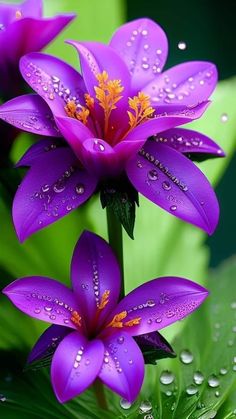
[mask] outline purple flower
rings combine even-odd
[[[161,344],[161,339],[148,337],[155,331],[165,327],[185,317],[197,308],[209,294],[206,289],[186,279],[174,277],[165,277],[153,280],[142,285],[134,290],[122,300],[118,302],[120,286],[120,274],[119,267],[111,249],[105,241],[98,236],[89,232],[84,232],[75,247],[71,265],[71,277],[73,290],[52,279],[43,277],[29,277],[19,279],[6,287],[3,291],[18,308],[30,316],[53,324],[39,339],[30,356],[29,361],[41,358],[44,353],[50,348],[56,349],[52,359],[51,370],[51,380],[56,396],[60,402],[64,402],[78,395],[91,385],[97,377],[115,392],[131,402],[135,400],[139,393],[142,385],[144,374],[144,361],[142,353],[132,336],[146,335],[142,339],[146,345],[152,342]]]
[[[39,51],[55,38],[75,16],[74,14],[60,15],[50,18],[43,18],[42,14],[43,10],[43,4],[42,0],[26,0],[19,4],[0,3],[0,48],[1,52],[0,59],[0,96],[6,97],[13,96],[22,92],[20,87],[22,83],[18,69],[18,65],[20,57],[27,53],[34,51]]]
[[[55,221],[80,205],[92,195],[102,180],[109,178],[118,178],[124,171],[137,191],[170,213],[201,228],[211,234],[217,225],[219,214],[218,202],[209,182],[202,173],[184,154],[201,153],[223,156],[223,152],[211,139],[197,132],[176,127],[200,117],[209,105],[209,97],[216,85],[217,73],[215,66],[208,62],[188,62],[161,73],[167,54],[167,39],[162,29],[149,19],[140,19],[122,26],[114,35],[109,46],[98,43],[69,41],[79,52],[82,75],[59,59],[45,54],[31,53],[21,58],[20,67],[23,77],[37,93],[16,98],[0,107],[0,118],[24,130],[54,138],[40,141],[28,151],[19,164],[31,166],[14,199],[13,218],[19,239],[23,241],[29,235]],[[64,137],[65,141],[54,137]]]

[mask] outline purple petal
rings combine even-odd
[[[51,379],[54,391],[59,401],[63,403],[77,396],[92,384],[100,370],[103,362],[104,348],[103,343],[99,340],[95,340],[88,342],[85,337],[77,332],[74,332],[65,337],[58,347],[53,357],[51,368]]]
[[[32,94],[20,96],[9,101],[0,106],[0,119],[1,119],[18,128],[25,131],[47,136],[62,137],[56,125],[52,114],[49,108],[45,102],[38,95]]]
[[[118,300],[120,289],[120,272],[118,263],[110,246],[100,237],[86,230],[81,236],[75,248],[71,265],[71,276],[73,287],[82,311],[86,316],[86,324],[89,330],[96,328],[96,322],[100,325],[114,307]],[[102,301],[107,291],[109,294],[106,303],[102,309]]]
[[[72,331],[67,327],[57,325],[53,325],[46,329],[45,331],[40,337],[36,343],[31,351],[27,360],[27,365],[37,361],[50,358],[50,357],[55,351],[62,339]]]
[[[20,19],[27,17],[33,17],[38,18],[42,17],[43,7],[43,5],[42,0],[26,0],[21,3],[17,4],[14,4],[0,3],[0,7],[1,23],[2,24],[6,27],[15,20]]]
[[[158,143],[163,143],[175,149],[181,153],[201,153],[214,155],[220,157],[224,157],[225,155],[223,150],[212,140],[208,137],[198,132],[191,130],[175,128],[160,133],[155,136],[155,141]]]
[[[168,51],[168,43],[167,38],[162,28],[153,21],[146,18],[144,19],[138,19],[121,26],[115,33],[111,39],[110,46],[118,52],[125,62],[132,76],[132,89],[134,94],[139,90],[143,90],[143,87],[152,80],[156,80],[156,76],[160,73],[165,63]]]
[[[99,178],[110,176],[110,177],[114,176],[119,175],[124,168],[124,163],[118,157],[114,149],[105,141],[101,139],[91,138],[85,141],[81,150],[81,160],[85,168],[91,173],[93,173]]]
[[[142,353],[138,346],[132,337],[130,337],[126,332],[118,331],[110,336],[106,337],[103,341],[105,348],[103,365],[99,375],[99,378],[113,391],[117,393],[122,397],[132,403],[136,399],[140,392],[144,376],[144,361]]]
[[[55,121],[60,131],[64,137],[65,139],[71,147],[78,158],[81,159],[82,156],[81,151],[82,145],[85,140],[89,138],[93,137],[93,134],[88,127],[86,127],[83,123],[76,119],[68,117],[57,117],[59,116],[55,117]]]
[[[143,90],[143,91],[151,97],[151,103],[155,105],[168,104],[179,104],[190,105],[192,106],[207,100],[215,88],[217,81],[217,70],[214,64],[208,62],[195,61],[183,63],[171,68],[149,83]]]
[[[22,157],[16,165],[16,167],[26,166],[31,166],[36,162],[38,158],[44,156],[46,152],[47,153],[53,151],[58,148],[67,146],[68,145],[61,140],[60,140],[53,138],[47,138],[39,141],[31,146]]]
[[[109,317],[107,325],[113,319],[116,314],[126,311],[127,315],[123,320],[124,330],[132,336],[140,335],[161,329],[185,317],[195,310],[204,301],[208,294],[207,290],[198,284],[186,279],[175,277],[162,277],[148,282],[140,286],[128,294],[118,305],[114,311]],[[139,318],[139,324],[131,326],[125,326],[125,322]],[[115,330],[111,326],[108,330]]]
[[[4,288],[3,293],[8,296],[8,297],[16,307],[26,314],[34,318],[58,325],[66,326],[70,328],[76,329],[75,325],[71,320],[72,312],[75,310],[79,312],[77,300],[73,292],[64,285],[52,279],[38,276],[20,278]]]
[[[6,68],[12,66],[17,67],[19,59],[25,54],[34,51],[38,51],[44,48],[48,44],[73,20],[76,15],[72,14],[60,15],[53,17],[39,19],[27,16],[16,20],[7,26],[5,30],[1,31],[0,36],[0,43],[1,55],[0,60],[5,64]],[[40,36],[36,36],[35,34],[40,34]],[[9,43],[11,46],[9,49]]]
[[[28,236],[54,222],[82,204],[91,196],[95,189],[97,184],[97,180],[94,176],[89,174],[78,166],[78,160],[69,148],[59,148],[37,159],[37,160],[27,174],[19,187],[14,199],[13,208],[13,217],[16,231],[20,241],[24,241]]]
[[[195,225],[204,230],[209,234],[213,233],[217,225],[219,216],[219,205],[215,194],[210,184],[204,175],[189,159],[170,147],[164,145],[151,140],[148,140],[142,150],[127,163],[127,173],[130,180],[137,190],[153,202],[172,214],[183,220]]]
[[[204,102],[197,106],[189,108],[189,107],[169,105],[170,106],[162,106],[158,108],[159,112],[155,117],[143,123],[135,128],[129,133],[125,139],[128,141],[135,140],[135,141],[147,139],[148,137],[171,128],[191,122],[196,119],[200,118],[210,104],[209,102]]]
[[[45,54],[36,52],[28,54],[21,58],[20,63],[20,68],[22,75],[30,86],[47,102],[53,113],[57,115],[66,116],[65,106],[69,100],[84,104],[84,84],[81,75],[73,68],[58,58]]]
[[[146,141],[146,138],[141,140],[135,141],[134,139],[129,141],[129,140],[124,139],[119,143],[115,145],[114,150],[120,162],[124,164],[128,161],[127,160],[138,152]]]

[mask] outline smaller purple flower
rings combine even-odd
[[[0,3],[0,48],[1,52],[0,57],[0,97],[11,97],[22,92],[21,86],[23,81],[21,78],[18,66],[19,60],[24,54],[35,51],[40,51],[56,37],[75,16],[75,14],[65,14],[47,18],[43,17],[43,0],[26,0],[19,4]]]
[[[208,291],[199,285],[185,279],[176,277],[164,277],[147,282],[131,292],[122,300],[118,302],[120,287],[120,270],[116,259],[109,245],[101,237],[89,232],[83,232],[75,248],[71,265],[71,277],[73,290],[50,278],[33,276],[19,279],[6,287],[3,291],[19,309],[30,316],[53,324],[41,336],[33,349],[29,358],[30,362],[42,358],[52,347],[55,351],[51,365],[51,380],[56,396],[60,402],[65,402],[78,395],[91,385],[97,377],[112,390],[132,403],[139,394],[144,376],[144,361],[142,353],[133,337],[142,336],[140,343],[147,345],[154,344],[170,351],[168,345],[160,336],[156,331],[184,318],[198,307],[208,295]],[[156,335],[151,337],[152,332]]]

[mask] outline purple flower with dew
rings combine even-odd
[[[212,234],[218,222],[219,210],[217,199],[211,185],[202,173],[184,154],[189,153],[203,153],[223,157],[223,152],[211,139],[197,132],[175,127],[189,122],[201,116],[209,105],[209,97],[216,85],[217,71],[213,63],[196,61],[181,64],[161,73],[167,54],[167,39],[162,29],[150,19],[140,19],[119,27],[108,46],[100,43],[68,41],[78,51],[82,75],[63,61],[45,54],[31,52],[20,60],[20,69],[24,78],[37,93],[18,97],[0,107],[0,118],[24,130],[55,138],[42,140],[28,151],[18,164],[32,166],[14,197],[13,217],[18,237],[22,241],[36,231],[55,221],[83,203],[93,194],[100,182],[110,178],[118,178],[124,171],[136,190],[173,215],[195,225]],[[65,141],[54,137],[63,137]]]
[[[43,0],[26,0],[18,4],[0,3],[0,48],[1,52],[0,59],[0,97],[11,97],[22,92],[21,85],[21,77],[18,69],[19,59],[25,54],[34,51],[39,51],[42,49],[56,37],[75,16],[74,14],[65,14],[43,19]]]
[[[89,232],[83,232],[75,248],[71,265],[72,290],[52,279],[37,276],[18,279],[2,291],[22,311],[30,316],[53,324],[38,340],[29,357],[30,362],[41,358],[48,349],[54,347],[55,351],[51,365],[51,380],[56,396],[60,402],[65,402],[78,395],[91,385],[97,377],[112,390],[132,403],[139,394],[144,376],[144,361],[142,353],[133,336],[146,335],[140,339],[148,344],[154,341],[163,348],[161,337],[150,337],[154,332],[171,324],[185,317],[197,308],[207,297],[208,291],[199,285],[185,279],[176,277],[164,277],[147,282],[129,293],[125,298],[118,302],[120,287],[120,273],[117,261],[109,245],[101,237]]]

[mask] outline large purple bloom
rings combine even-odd
[[[185,317],[198,307],[204,300],[208,293],[206,289],[186,279],[174,277],[166,277],[155,279],[140,286],[118,303],[120,287],[120,274],[119,267],[111,249],[105,241],[98,236],[89,232],[84,232],[75,247],[71,265],[71,277],[73,290],[52,279],[43,277],[29,277],[19,279],[6,287],[3,291],[18,308],[28,315],[53,324],[39,339],[32,351],[30,357],[30,361],[41,358],[49,349],[56,348],[51,365],[51,379],[54,390],[59,401],[64,402],[78,395],[88,387],[97,377],[115,392],[131,402],[135,400],[140,391],[144,375],[144,362],[142,353],[132,336],[146,335],[141,338],[148,343],[158,338],[152,338],[151,334],[155,331],[165,327]]]
[[[61,60],[45,54],[36,53],[28,54],[21,59],[20,66],[23,77],[37,93],[16,98],[0,107],[0,118],[24,130],[55,138],[42,141],[32,147],[19,164],[31,166],[14,199],[13,216],[18,237],[22,240],[34,232],[53,222],[81,204],[92,195],[101,180],[118,177],[125,171],[130,181],[137,190],[153,202],[172,214],[203,229],[211,235],[218,222],[219,211],[217,199],[208,181],[198,168],[186,157],[185,153],[204,153],[220,156],[224,153],[211,139],[197,132],[176,127],[200,117],[209,105],[209,97],[216,85],[217,73],[215,66],[208,62],[188,62],[161,73],[167,54],[167,39],[162,29],[149,19],[140,19],[120,27],[113,37],[109,46],[98,43],[69,41],[79,52],[82,75]],[[64,137],[66,143],[59,139],[54,137]]]
[[[0,3],[0,91],[0,97],[11,97],[22,92],[20,79],[21,79],[18,68],[19,60],[24,54],[34,51],[39,51],[43,48],[55,38],[75,16],[74,14],[60,15],[49,18],[43,18],[43,0],[26,0],[19,4]]]

